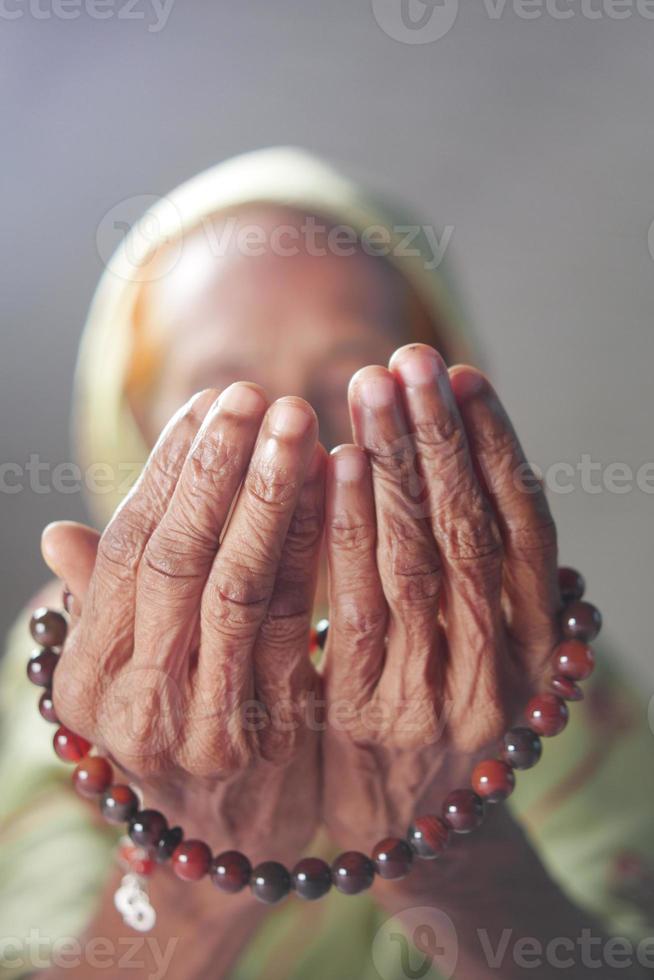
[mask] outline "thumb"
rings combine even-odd
[[[83,602],[94,567],[100,534],[97,530],[79,523],[68,521],[59,521],[47,525],[42,533],[41,548],[43,559],[53,573],[64,581],[67,587],[78,601]]]

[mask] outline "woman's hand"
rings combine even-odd
[[[44,534],[43,550],[48,563],[73,591],[76,610],[56,674],[53,699],[61,722],[99,746],[143,790],[147,806],[160,808],[171,821],[182,823],[188,837],[201,835],[214,850],[238,846],[254,857],[293,859],[311,836],[318,818],[319,776],[317,733],[304,726],[304,705],[319,692],[319,678],[308,657],[309,633],[323,523],[325,452],[317,443],[317,421],[310,405],[298,398],[281,398],[268,411],[265,396],[257,386],[238,383],[223,392],[204,391],[185,406],[166,427],[134,489],[101,536],[76,524],[51,525]]]
[[[350,408],[356,445],[340,447],[330,459],[327,500],[327,540],[330,571],[330,627],[325,670],[329,723],[325,745],[325,820],[341,845],[369,851],[378,838],[393,832],[403,836],[416,813],[438,813],[449,791],[468,786],[474,763],[486,753],[497,754],[497,740],[516,720],[529,697],[536,691],[557,637],[556,533],[542,490],[530,471],[508,417],[485,377],[470,367],[457,367],[450,372],[432,348],[413,344],[394,353],[389,369],[368,366],[356,374],[350,386]]]

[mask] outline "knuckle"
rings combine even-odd
[[[221,438],[207,436],[194,446],[187,460],[191,478],[180,484],[179,490],[192,510],[200,503],[205,503],[218,486],[228,483],[241,471],[241,448]]]
[[[284,549],[292,555],[297,554],[304,555],[308,552],[312,552],[318,545],[322,537],[323,523],[320,515],[314,508],[301,511],[297,509],[290,522]]]
[[[261,510],[278,509],[286,509],[296,498],[299,487],[298,477],[287,468],[267,464],[248,472],[245,481],[245,489],[252,505],[256,510],[258,519],[261,520]]]
[[[387,621],[387,612],[384,606],[371,606],[358,600],[355,592],[350,591],[347,595],[341,597],[334,610],[334,633],[343,637],[349,652],[356,654],[358,645],[363,650],[385,633]]]
[[[390,518],[388,522],[388,538],[387,553],[389,557],[390,574],[388,587],[397,601],[410,603],[437,598],[441,588],[441,566],[436,549],[413,523],[399,518]]]
[[[272,601],[268,610],[261,623],[260,632],[261,642],[270,648],[287,651],[304,647],[308,650],[308,621],[310,609],[303,597],[297,597],[289,594]]]
[[[459,507],[444,509],[434,518],[434,532],[449,560],[454,561],[480,561],[490,565],[498,564],[502,561],[503,548],[500,533],[480,490],[476,490],[463,497]]]
[[[527,523],[512,526],[509,522],[508,533],[512,557],[523,557],[528,559],[536,555],[540,557],[555,558],[557,553],[558,546],[556,526],[553,519],[549,518],[535,524]]]
[[[334,548],[341,551],[357,553],[361,552],[366,553],[374,549],[376,541],[376,529],[374,525],[354,522],[347,517],[338,516],[331,520],[328,528],[330,540]]]
[[[142,559],[144,567],[154,575],[155,580],[187,581],[191,583],[204,580],[204,563],[198,568],[198,563],[201,559],[213,557],[213,551],[209,549],[206,539],[197,531],[177,525],[173,528],[164,528],[160,526],[150,538],[145,548]]]
[[[124,509],[108,526],[100,538],[98,549],[98,560],[120,578],[130,578],[135,574],[142,554],[145,537],[145,529],[142,521],[138,519],[137,515],[129,509]]]
[[[272,584],[270,577],[259,574],[253,574],[251,569],[230,560],[222,567],[219,581],[206,587],[206,600],[203,604],[203,614],[207,627],[225,635],[241,635],[257,629],[266,609],[269,600]]]

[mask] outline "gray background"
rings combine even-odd
[[[105,212],[125,197],[164,193],[179,181],[229,154],[268,144],[295,143],[324,152],[398,193],[438,228],[455,227],[448,254],[454,259],[494,377],[533,460],[546,467],[561,460],[575,465],[585,453],[602,466],[621,461],[634,469],[654,457],[651,418],[654,288],[654,261],[648,247],[648,229],[654,217],[654,23],[635,12],[627,19],[584,17],[578,0],[569,0],[573,18],[522,19],[509,1],[500,17],[491,18],[482,2],[465,2],[451,31],[431,44],[404,44],[380,28],[369,2],[288,0],[224,3],[176,0],[164,30],[147,30],[157,20],[146,0],[133,9],[145,19],[115,17],[126,0],[116,0],[110,19],[39,17],[15,0],[4,7],[23,11],[17,19],[0,18],[3,153],[1,274],[2,340],[0,399],[1,460],[24,464],[32,452],[53,463],[70,458],[68,420],[72,366],[85,311],[102,267],[95,236]],[[625,493],[584,491],[577,477],[572,493],[552,495],[564,559],[586,571],[592,597],[606,613],[606,638],[647,685],[652,678],[651,647],[654,497],[635,488]],[[0,613],[5,627],[46,574],[38,555],[39,529],[52,518],[83,514],[80,496],[25,492],[0,495],[2,576]]]

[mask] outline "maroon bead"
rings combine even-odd
[[[581,599],[585,591],[586,584],[583,576],[575,569],[568,567],[560,567],[558,570],[558,581],[561,598],[566,602]]]
[[[572,680],[562,675],[556,675],[552,678],[551,685],[552,691],[560,697],[567,701],[578,701],[583,700],[584,695],[582,689]]]
[[[443,819],[450,828],[457,833],[468,833],[474,830],[482,823],[484,815],[484,802],[477,794],[470,790],[464,789],[458,789],[449,794],[443,805]]]
[[[515,776],[513,770],[506,762],[495,759],[482,760],[475,766],[471,779],[471,784],[474,791],[487,802],[492,803],[501,801],[509,797],[515,788]]]
[[[562,615],[562,629],[566,638],[590,642],[599,634],[602,624],[602,617],[599,610],[591,604],[582,600],[578,600],[571,603],[564,608]]]
[[[407,831],[407,840],[418,857],[429,860],[437,858],[444,852],[448,845],[450,837],[450,830],[439,817],[432,815],[425,815],[415,819]]]
[[[564,701],[556,695],[549,693],[543,693],[532,698],[528,703],[526,710],[526,718],[531,728],[541,736],[550,737],[557,735],[565,728],[569,715],[568,709]]]
[[[41,687],[50,688],[52,683],[53,675],[59,659],[58,654],[48,647],[34,652],[29,659],[27,666],[27,676],[31,683]]]
[[[333,885],[341,892],[350,895],[357,894],[369,888],[373,883],[375,872],[375,867],[373,863],[365,854],[355,851],[349,851],[343,853],[336,858],[331,867]]]
[[[39,712],[44,719],[51,723],[60,724],[55,711],[51,690],[47,689],[41,694],[38,705]]]
[[[556,672],[571,680],[576,681],[585,680],[592,674],[595,664],[594,656],[591,648],[585,643],[579,640],[566,640],[557,647],[554,653],[554,664]]]
[[[91,748],[91,743],[80,736],[72,732],[61,724],[55,733],[53,740],[53,746],[58,757],[64,761],[77,763],[85,756],[87,755]]]
[[[309,857],[301,860],[296,864],[291,873],[292,884],[295,892],[299,897],[309,901],[320,899],[330,890],[332,884],[331,871],[329,865],[321,859],[313,857]]]
[[[73,774],[73,783],[76,790],[80,795],[89,798],[100,796],[105,792],[111,783],[113,776],[112,766],[107,759],[101,756],[88,756],[78,764]]]
[[[139,807],[139,801],[137,796],[131,788],[125,785],[117,784],[109,788],[104,794],[101,800],[100,809],[105,819],[110,823],[117,824],[130,821],[137,812]]]
[[[281,864],[275,861],[267,861],[261,863],[254,868],[251,875],[250,884],[253,895],[259,900],[267,904],[274,904],[280,901],[291,891],[291,877],[289,871]]]
[[[211,879],[214,885],[225,892],[232,893],[240,892],[250,881],[252,870],[251,864],[247,857],[239,851],[231,850],[217,855],[211,863],[210,872]]]
[[[172,856],[172,867],[175,874],[181,879],[187,881],[198,881],[208,873],[211,862],[211,852],[208,846],[201,840],[189,839],[179,844]]]
[[[534,732],[527,728],[517,727],[508,731],[504,736],[502,754],[504,761],[514,769],[525,770],[532,768],[540,760],[542,752],[542,743],[540,737]]]
[[[377,843],[372,851],[372,858],[378,874],[384,879],[399,879],[405,877],[411,869],[413,858],[413,853],[407,841],[396,837],[388,837]]]
[[[164,832],[164,833],[157,842],[154,849],[154,857],[156,862],[162,864],[169,860],[178,846],[180,845],[183,839],[183,831],[181,827],[176,826]]]
[[[159,811],[152,809],[145,809],[137,812],[129,821],[128,833],[133,842],[147,848],[154,847],[168,828],[167,820]]]
[[[67,621],[62,613],[41,606],[33,614],[30,620],[29,629],[34,640],[43,646],[50,647],[58,647],[62,645],[66,637],[67,629]]]

